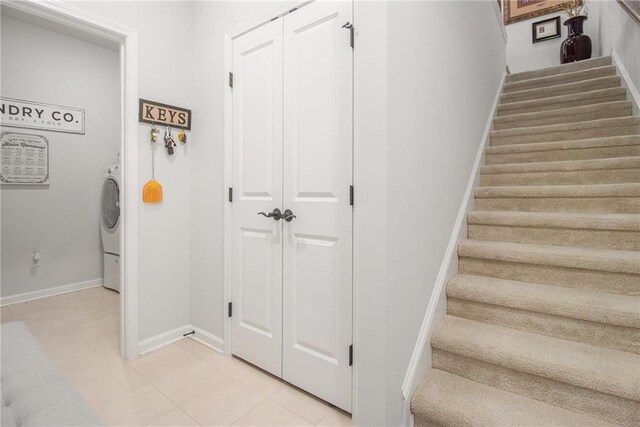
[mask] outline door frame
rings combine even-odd
[[[316,0],[288,0],[275,7],[226,31],[224,37],[224,71],[222,83],[224,88],[224,188],[223,192],[224,214],[223,220],[224,234],[223,277],[224,293],[223,304],[224,322],[223,351],[225,355],[231,356],[232,323],[228,313],[228,306],[232,296],[232,259],[233,239],[232,234],[233,204],[229,202],[229,188],[233,187],[232,180],[233,167],[232,112],[233,104],[232,100],[233,94],[228,78],[229,74],[232,70],[233,40],[242,35],[275,19],[311,3]],[[352,334],[354,347],[357,341],[356,318],[357,303],[355,299],[357,282],[356,278],[357,274],[355,267],[356,242],[354,230],[356,229],[356,213],[354,204],[352,224],[352,296]],[[354,351],[352,371],[352,419],[356,421],[356,386],[358,352]],[[353,167],[352,171],[354,187],[356,172],[356,140],[355,136],[356,122],[356,115],[353,114]],[[354,11],[352,18],[355,26],[355,6],[356,0],[352,0]],[[354,90],[356,85],[354,72],[353,77]],[[354,70],[356,57],[354,53]],[[354,109],[356,101],[353,97]]]
[[[84,31],[105,40],[119,43],[121,128],[120,140],[121,166],[122,173],[120,187],[123,196],[121,200],[121,220],[120,267],[121,287],[120,310],[120,348],[121,356],[126,359],[134,359],[139,356],[138,345],[138,196],[138,148],[137,139],[138,77],[137,30],[120,24],[57,0],[4,0],[1,5],[29,15],[71,28]]]

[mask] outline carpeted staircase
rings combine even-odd
[[[610,425],[640,426],[640,124],[609,56],[546,69],[507,76],[481,174],[481,184],[475,191],[475,211],[468,216],[468,239],[459,245],[459,273],[447,284],[447,315],[431,335],[432,368],[414,395],[411,406],[416,426],[513,425]]]

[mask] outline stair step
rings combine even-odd
[[[552,86],[580,81],[609,76],[616,75],[616,67],[611,65],[598,67],[558,74],[546,77],[541,77],[513,82],[504,83],[503,93],[506,93],[523,90]]]
[[[558,338],[590,344],[622,351],[640,352],[640,297],[615,294],[485,277],[458,274],[447,284],[448,314],[455,316],[499,325]]]
[[[546,284],[628,295],[640,295],[640,252],[630,251],[544,245],[472,240],[465,240],[458,245],[459,265],[459,272],[464,274]]]
[[[632,353],[613,350],[469,320],[446,315],[432,335],[431,342],[433,349],[433,367],[460,376],[527,397],[625,425],[636,423],[640,404],[640,356]]]
[[[586,184],[607,184],[640,182],[640,156],[616,158],[581,160],[541,162],[503,164],[497,165],[486,165],[481,167],[481,186],[526,185],[563,185]]]
[[[605,137],[579,140],[561,141],[542,143],[517,144],[487,147],[485,151],[487,164],[529,163],[551,161],[582,160],[640,156],[640,135]]]
[[[556,213],[502,211],[475,211],[468,214],[468,238],[474,240],[501,241],[505,242],[541,244],[559,246],[574,246],[607,249],[640,250],[640,215]]]
[[[600,57],[546,68],[542,69],[523,72],[507,75],[505,79],[505,83],[509,83],[526,80],[552,76],[565,73],[569,73],[587,69],[611,65],[612,64],[612,60],[610,56]]]
[[[633,251],[612,250],[544,245],[523,244],[513,243],[466,240],[460,244],[458,252],[461,257],[482,258],[510,262],[563,267],[578,269],[613,272],[640,275],[640,253]]]
[[[629,101],[618,101],[591,105],[582,106],[539,112],[519,114],[497,117],[494,121],[494,130],[498,130],[547,125],[577,122],[582,122],[601,119],[610,118],[631,116],[633,111],[632,103]]]
[[[435,425],[449,427],[468,426],[472,425],[501,426],[513,425],[537,427],[542,425],[585,426],[606,425],[604,421],[531,399],[436,369],[432,369],[416,391],[411,404],[411,410],[414,415],[416,426]]]
[[[561,141],[584,139],[599,137],[605,137],[640,134],[640,117],[623,117],[621,118],[611,118],[562,124],[554,124],[550,125],[526,127],[502,130],[494,130],[490,132],[490,136],[491,146]]]
[[[557,212],[608,213],[635,214],[640,213],[640,184],[634,183],[625,183],[623,184],[568,185],[544,186],[505,186],[479,187],[475,189],[475,206],[476,210],[491,211]]]
[[[518,114],[547,111],[587,105],[591,105],[609,102],[620,101],[626,100],[626,89],[622,87],[616,87],[603,89],[590,90],[579,93],[555,96],[534,100],[519,101],[508,103],[502,103],[497,108],[497,114],[499,117],[506,116],[513,114]]]
[[[500,96],[500,104],[506,104],[520,101],[535,100],[557,97],[557,96],[574,94],[601,89],[621,87],[621,78],[618,76],[608,76],[593,79],[544,87],[542,88],[529,89],[505,93]]]

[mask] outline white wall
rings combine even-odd
[[[1,296],[5,297],[65,285],[102,278],[102,252],[99,223],[101,188],[106,166],[113,163],[119,149],[120,106],[119,93],[119,53],[72,37],[38,27],[17,19],[1,16],[2,96],[86,109],[85,135],[6,127],[4,131],[43,135],[49,140],[51,184],[47,186],[2,185],[2,229]],[[43,257],[39,268],[30,268],[31,253],[37,249]]]
[[[157,151],[155,173],[164,190],[164,201],[157,205],[145,205],[139,199],[139,230],[138,234],[139,268],[138,290],[139,294],[139,339],[143,340],[185,325],[189,323],[190,246],[189,242],[191,226],[189,210],[189,171],[192,147],[202,143],[198,136],[207,133],[208,124],[194,119],[187,147],[177,146],[175,156],[168,157],[161,145]],[[138,30],[138,49],[139,97],[188,108],[194,108],[197,91],[193,81],[194,68],[193,41],[193,3],[156,1],[140,2],[129,1],[123,2],[98,1],[94,2],[72,2],[75,6]],[[149,143],[149,126],[140,123],[138,136],[139,148],[139,189],[151,178],[151,153]]]
[[[560,45],[566,38],[568,34],[567,28],[563,23],[567,18],[566,14],[560,13],[555,13],[507,25],[506,29],[508,37],[507,50],[507,63],[512,73],[544,68],[560,65]],[[561,16],[561,37],[536,43],[532,43],[532,24],[541,20],[550,19],[557,16]],[[592,43],[592,57],[600,56],[598,4],[592,0],[589,4],[589,16],[584,25],[584,33],[590,36]]]
[[[636,89],[640,90],[640,24],[636,23],[620,5],[614,0],[606,0],[598,3],[599,10],[600,42],[603,55],[610,55],[614,49],[619,56],[631,78],[634,84]]]
[[[505,42],[494,2],[461,1],[457,2],[390,2],[388,10],[388,120],[387,215],[388,255],[387,352],[387,425],[398,425],[401,415],[401,386],[454,224],[493,103],[505,69]]]

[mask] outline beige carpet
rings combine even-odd
[[[447,315],[431,336],[432,368],[414,395],[411,406],[416,426],[515,425],[613,425],[640,426],[640,124],[609,56],[546,69],[507,76],[481,174],[480,186],[475,191],[475,211],[468,216],[468,239],[459,245],[459,273],[447,284]]]

